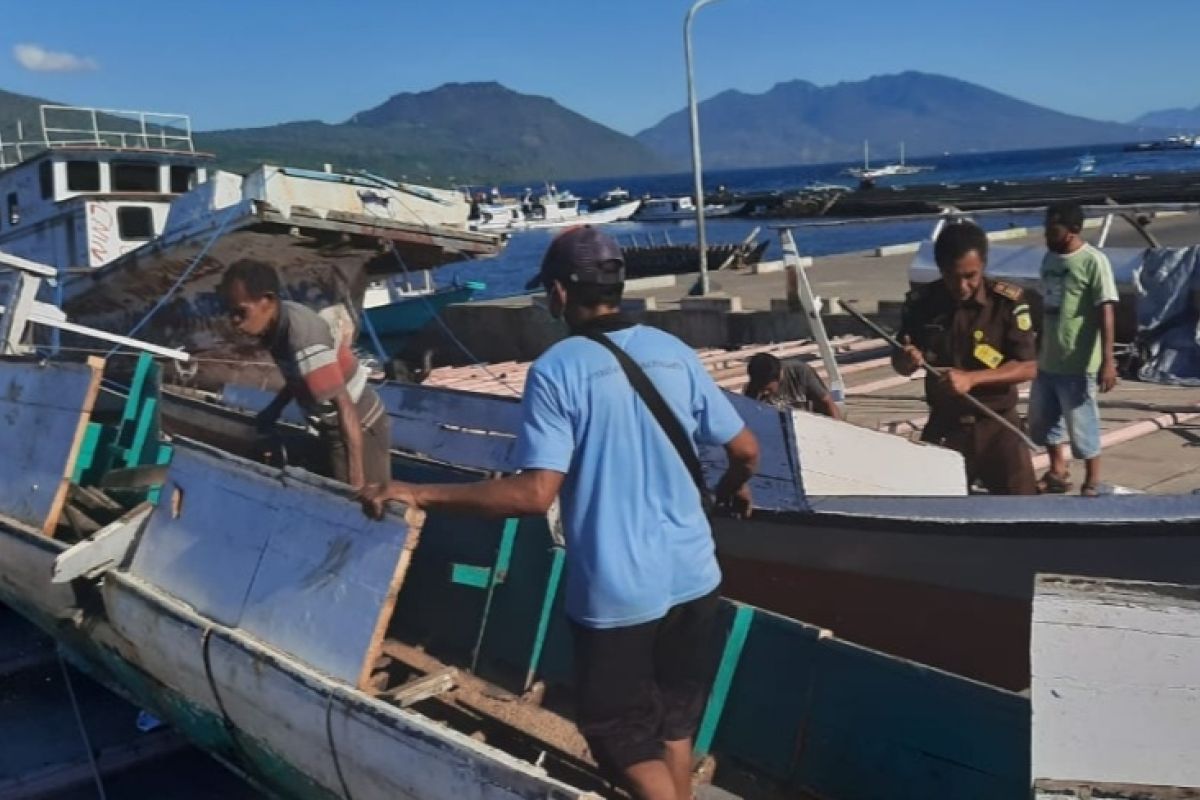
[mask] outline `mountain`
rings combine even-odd
[[[205,132],[196,136],[198,147],[216,153],[226,168],[245,169],[263,161],[318,168],[329,161],[341,168],[361,168],[388,176],[406,176],[414,180],[441,179],[464,183],[555,180],[662,171],[664,163],[635,139],[592,121],[547,98],[517,93],[497,83],[447,84],[427,92],[397,94],[375,108],[359,112],[340,125],[308,120],[258,128]]]
[[[1137,126],[1192,132],[1200,129],[1200,106],[1191,109],[1183,108],[1175,108],[1149,112],[1140,116],[1129,124]]]
[[[873,144],[873,164],[896,160],[900,140],[906,142],[908,155],[939,154],[945,152],[1013,150],[1067,145],[1133,141],[1142,135],[1136,128],[1118,123],[1102,122],[1052,111],[961,80],[918,72],[907,72],[822,87],[803,80],[780,83],[761,95],[728,90],[700,104],[699,115],[705,166],[712,168],[746,168],[861,159],[864,138]],[[637,134],[636,139],[678,168],[684,168],[690,156],[687,109],[671,114],[655,126]]]

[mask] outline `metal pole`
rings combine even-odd
[[[702,169],[699,133],[698,112],[694,85],[691,34],[693,20],[697,10],[717,0],[696,0],[689,10],[685,22],[685,49],[690,127],[694,183],[694,190],[696,201],[696,217],[699,253],[699,266],[701,295],[709,294],[709,283],[707,265],[707,245],[704,215],[704,198],[702,180]]]

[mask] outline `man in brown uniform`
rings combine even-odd
[[[1037,354],[1032,318],[1021,287],[984,277],[988,247],[987,235],[970,221],[946,225],[935,243],[934,255],[943,279],[914,288],[907,296],[903,310],[900,337],[906,346],[892,355],[893,368],[906,376],[926,364],[946,369],[942,377],[926,374],[926,398],[931,411],[921,439],[956,450],[964,456],[969,485],[978,481],[992,494],[1034,494],[1037,490],[1029,451],[1017,436],[967,402],[963,396],[968,393],[1020,428],[1017,385],[1036,376]]]

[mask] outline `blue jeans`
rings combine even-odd
[[[1052,446],[1070,442],[1072,455],[1077,459],[1085,460],[1097,457],[1101,451],[1100,419],[1097,400],[1097,382],[1095,373],[1080,375],[1065,375],[1039,371],[1034,381],[1029,399],[1028,422],[1030,436],[1036,444]]]

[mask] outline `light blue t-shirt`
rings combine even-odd
[[[560,496],[567,547],[566,611],[571,618],[587,627],[604,628],[634,625],[663,617],[671,607],[700,597],[717,588],[721,578],[710,528],[693,479],[663,430],[634,390],[614,356],[597,343],[575,335],[556,344],[533,364],[527,377],[522,408],[523,418],[517,462],[520,469],[548,469],[566,474]],[[661,330],[638,325],[606,334],[643,368],[695,442],[723,446],[742,430],[744,422],[686,344]]]

